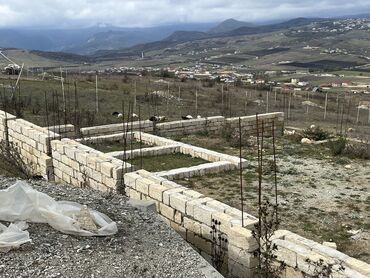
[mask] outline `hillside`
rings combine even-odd
[[[134,27],[130,28],[105,25],[92,26],[88,28],[66,29],[0,29],[0,48],[10,47],[23,49],[47,51],[68,52],[78,54],[87,54],[95,52],[99,50],[125,48],[138,44],[161,40],[167,37],[177,30],[192,31],[207,31],[216,24],[213,23],[187,23],[141,28]]]
[[[93,56],[99,61],[111,61],[115,59],[129,65],[143,66],[190,65],[196,63],[205,63],[217,65],[240,66],[266,70],[291,69],[338,69],[352,67],[358,67],[369,63],[370,37],[369,29],[367,21],[349,20],[336,21],[335,26],[332,20],[300,18],[268,26],[242,27],[228,33],[218,34],[209,34],[202,32],[177,32],[165,40],[139,45],[126,49],[98,52]],[[140,59],[142,50],[145,54],[145,60]]]
[[[236,29],[242,27],[253,27],[253,24],[248,22],[239,21],[234,19],[227,19],[216,26],[212,28],[207,32],[210,34],[214,34],[225,33]]]

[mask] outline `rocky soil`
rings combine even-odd
[[[318,242],[329,241],[335,241],[339,250],[349,255],[370,263],[370,161],[362,159],[353,159],[343,156],[333,156],[326,146],[314,145],[303,145],[285,137],[277,139],[277,172],[278,198],[281,223],[280,228],[289,230]],[[200,177],[196,177],[177,181],[181,184],[240,209],[240,182],[239,171],[235,171]],[[250,166],[243,172],[244,198],[245,202],[244,207],[247,212],[258,216],[257,208],[258,192],[257,160],[257,148],[253,144],[243,148],[243,157],[249,160]],[[239,152],[238,148],[231,146],[223,137],[204,137],[191,135],[181,139],[185,142],[238,156]],[[264,158],[263,195],[274,201],[275,196],[274,187],[274,176],[272,170],[271,139],[265,139],[264,152]]]
[[[55,230],[46,224],[29,223],[28,231],[33,242],[22,245],[19,249],[0,254],[0,277],[118,277],[205,277],[201,269],[204,268],[204,260],[184,241],[152,212],[142,211],[136,209],[127,204],[127,197],[100,192],[89,189],[81,189],[39,181],[28,181],[37,190],[43,192],[58,200],[66,200],[78,202],[106,214],[117,223],[119,232],[111,237],[80,237],[63,234]],[[14,184],[15,179],[0,177],[0,190]]]

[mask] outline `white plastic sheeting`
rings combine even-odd
[[[0,223],[0,252],[6,252],[10,250],[12,248],[16,248],[20,246],[21,244],[26,243],[31,241],[29,237],[29,232],[24,230],[28,228],[28,227],[27,223],[22,221],[23,222],[12,223],[7,227],[4,225]]]
[[[25,230],[27,227],[25,222],[42,223],[47,223],[55,229],[67,234],[83,236],[107,236],[115,234],[118,231],[116,223],[107,216],[97,211],[89,209],[91,219],[97,227],[96,231],[90,231],[83,229],[83,223],[79,223],[79,216],[82,210],[83,206],[75,202],[61,201],[57,201],[45,194],[33,189],[30,185],[23,181],[17,181],[15,184],[4,190],[0,190],[0,221],[17,222],[7,227],[0,223],[0,248],[13,247],[17,247],[21,244],[30,241],[29,235]]]

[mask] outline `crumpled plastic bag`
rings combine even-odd
[[[28,227],[27,223],[23,221],[20,222],[12,223],[7,227],[4,225],[0,223],[0,252],[7,252],[13,248],[18,248],[20,245],[31,241],[28,231],[25,231]]]
[[[24,181],[17,181],[15,184],[4,190],[0,190],[0,221],[16,222],[20,221],[38,223],[47,223],[55,229],[63,233],[81,236],[109,236],[114,234],[118,231],[116,223],[104,214],[94,210],[88,209],[89,215],[96,226],[96,230],[87,230],[83,229],[83,225],[78,221],[82,211],[87,207],[74,202],[64,201],[56,201],[49,196],[34,189]],[[15,240],[10,246],[17,246],[19,242],[27,241],[25,227],[19,224],[12,224],[7,228],[3,225],[0,226],[0,232],[3,231],[0,235],[0,247],[1,245],[1,238],[11,234]]]

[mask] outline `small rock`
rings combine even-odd
[[[349,163],[348,165],[345,165],[344,168],[349,169],[353,168],[352,167]]]
[[[361,232],[361,229],[357,230],[348,230],[347,232],[352,235],[355,235]]]
[[[307,138],[302,138],[301,141],[302,144],[312,144],[313,142],[313,141]]]

